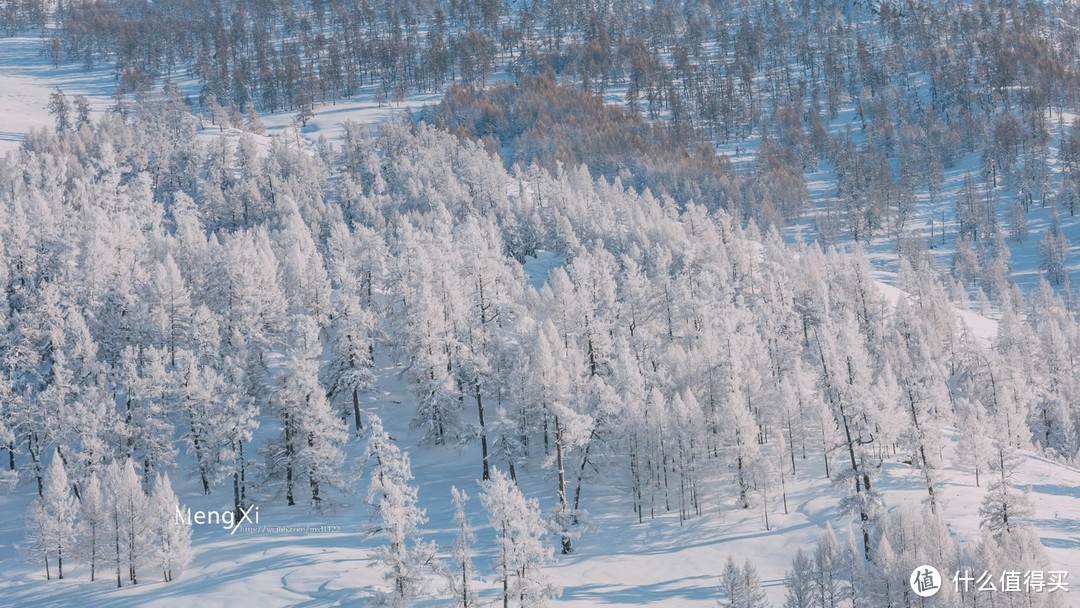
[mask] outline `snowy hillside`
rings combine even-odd
[[[770,601],[780,606],[784,597],[783,579],[794,547],[811,544],[828,524],[842,532],[850,521],[836,513],[834,494],[819,462],[799,460],[799,477],[787,481],[787,515],[779,499],[770,502],[770,530],[766,530],[762,511],[745,512],[734,508],[719,465],[709,476],[710,498],[702,516],[681,523],[675,513],[638,523],[623,489],[599,479],[588,493],[589,524],[573,556],[561,556],[547,569],[563,590],[558,606],[715,606],[719,598],[718,575],[726,556],[751,557],[756,563]],[[296,513],[281,505],[261,505],[259,525],[246,526],[232,535],[214,525],[194,528],[196,559],[180,580],[170,584],[154,581],[118,590],[106,583],[87,583],[85,567],[74,570],[69,580],[46,586],[40,567],[5,560],[3,572],[4,601],[13,605],[67,606],[71,605],[162,606],[196,603],[202,606],[307,606],[362,605],[382,579],[370,553],[375,542],[358,534],[369,514],[355,495],[330,514]],[[383,417],[400,446],[413,454],[413,468],[421,477],[420,503],[431,517],[425,535],[446,548],[454,540],[449,488],[454,484],[476,497],[475,465],[479,450],[422,447],[420,434],[408,428],[406,394],[391,369],[382,369],[379,389],[368,410]],[[1018,487],[1030,487],[1037,512],[1029,519],[1055,569],[1080,572],[1080,513],[1077,508],[1080,471],[1026,453],[1014,481]],[[978,540],[978,522],[972,518],[983,496],[971,471],[949,465],[942,473],[941,493],[944,518],[966,546]],[[895,458],[884,464],[880,483],[890,508],[919,508],[925,494],[918,473]],[[547,476],[535,463],[522,482],[528,493],[552,508]],[[221,500],[201,496],[195,484],[187,482],[181,495],[189,507],[222,507]],[[22,537],[21,521],[14,517],[6,522],[0,542],[6,554]],[[469,516],[476,525],[480,546],[492,536],[475,499]],[[6,512],[23,512],[30,495],[4,495],[2,507]],[[494,557],[491,551],[478,551],[475,562],[481,572],[487,571]],[[943,454],[946,462],[953,461],[956,432],[949,431]],[[484,600],[495,600],[497,591],[491,581],[480,584]],[[444,605],[445,601],[428,601],[419,605]]]

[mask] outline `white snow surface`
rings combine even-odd
[[[52,128],[55,123],[47,110],[49,96],[57,86],[67,94],[69,104],[75,95],[86,95],[94,112],[101,112],[108,106],[115,87],[115,81],[110,69],[105,66],[85,72],[80,65],[68,64],[53,67],[43,53],[44,43],[37,37],[0,37],[0,155],[17,148],[31,129]]]

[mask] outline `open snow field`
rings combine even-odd
[[[85,95],[96,113],[109,107],[116,83],[111,69],[105,66],[87,72],[78,64],[63,64],[57,68],[51,65],[43,52],[44,46],[40,39],[29,37],[0,37],[0,154],[17,148],[30,129],[51,128],[54,123],[47,110],[48,98],[56,86],[62,88],[69,99],[76,95]]]

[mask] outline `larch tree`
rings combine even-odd
[[[1060,226],[1056,209],[1052,209],[1051,223],[1040,242],[1040,268],[1045,274],[1047,279],[1054,285],[1060,284],[1067,279],[1067,258],[1069,247],[1069,243]]]
[[[153,330],[159,340],[158,346],[163,347],[168,354],[168,362],[170,366],[177,366],[177,350],[190,347],[188,343],[194,313],[190,294],[180,270],[171,254],[167,254],[163,263],[159,263],[152,274],[152,278],[147,298],[152,308]]]
[[[1017,519],[1025,517],[1031,513],[1030,499],[1027,494],[1016,491],[1011,486],[1011,477],[1023,460],[1017,449],[1000,436],[994,440],[988,465],[991,479],[979,510],[983,526],[995,534],[1009,532],[1018,525]]]
[[[152,551],[153,514],[147,508],[149,502],[131,460],[127,459],[123,461],[113,461],[106,470],[106,479],[103,489],[105,493],[113,498],[106,521],[109,540],[112,546],[110,552],[115,560],[118,587],[122,587],[123,573],[126,567],[127,579],[133,584],[138,584],[138,572],[145,564]],[[166,515],[174,516],[174,511]]]
[[[797,548],[792,563],[791,569],[786,572],[784,580],[786,592],[783,608],[815,608],[815,582],[813,577],[812,562],[802,548]]]
[[[481,444],[482,476],[487,480],[490,469],[484,398],[496,382],[494,354],[499,342],[498,334],[513,321],[516,313],[515,294],[520,291],[521,282],[502,253],[504,247],[499,233],[494,223],[475,221],[461,225],[456,235],[463,249],[458,270],[460,274],[461,306],[454,324],[455,343],[454,356],[458,384],[462,389],[462,393],[470,395],[475,401],[478,422],[477,431]]]
[[[109,507],[106,501],[98,475],[92,475],[85,482],[80,496],[78,525],[76,530],[78,546],[77,551],[79,558],[90,567],[90,581],[96,580],[99,565],[104,564],[107,556],[106,533],[109,514]]]
[[[184,521],[178,520],[175,514],[183,511],[178,499],[173,491],[167,475],[157,475],[148,504],[152,513],[156,514],[154,534],[156,547],[156,555],[165,581],[170,582],[190,563],[193,557],[191,542],[191,526]]]
[[[417,488],[410,483],[413,479],[408,454],[402,452],[383,428],[381,418],[372,414],[369,419],[369,438],[363,460],[372,464],[366,501],[371,510],[371,520],[364,533],[369,536],[377,535],[385,539],[385,544],[376,549],[376,562],[385,569],[384,579],[392,585],[390,591],[380,594],[377,599],[382,604],[395,607],[408,606],[428,589],[423,570],[430,566],[434,555],[434,548],[420,540],[419,527],[427,521],[424,510],[417,505]]]
[[[729,450],[728,457],[728,465],[731,470],[737,492],[736,505],[743,510],[751,508],[751,496],[755,491],[754,467],[761,454],[756,440],[757,428],[749,408],[748,398],[743,385],[735,385],[728,403],[729,408],[726,413]]]
[[[548,599],[559,595],[560,589],[550,581],[542,567],[551,559],[552,550],[545,546],[542,539],[549,531],[540,513],[539,505],[535,499],[526,499],[513,481],[498,469],[492,469],[489,479],[481,482],[482,489],[480,499],[488,514],[491,525],[495,532],[497,554],[491,566],[501,587],[501,597],[503,608],[509,608],[512,600],[522,607],[535,607],[546,606]]]
[[[769,608],[770,604],[767,601],[756,569],[750,561],[746,560],[741,568],[737,565],[733,557],[729,556],[720,579],[720,590],[723,597],[718,604],[723,608]]]
[[[454,607],[471,608],[480,604],[474,580],[475,572],[472,560],[473,545],[476,539],[465,511],[465,506],[468,500],[468,494],[452,486],[451,491],[454,508],[454,520],[457,530],[451,549],[451,567],[448,572],[449,590],[454,600]]]
[[[990,417],[984,405],[977,397],[958,399],[958,409],[957,424],[959,432],[955,450],[954,462],[958,465],[973,469],[976,487],[981,487],[980,474],[986,471],[992,447],[992,430],[987,422]]]
[[[425,429],[425,438],[436,445],[457,438],[463,427],[461,413],[464,408],[465,396],[458,374],[456,354],[458,350],[454,332],[462,306],[459,278],[455,269],[459,255],[455,249],[444,250],[429,241],[436,241],[440,246],[449,236],[445,234],[425,236],[409,222],[402,226],[395,257],[388,280],[394,309],[389,318],[397,352],[407,363],[401,374],[406,377],[418,403],[411,426]]]
[[[55,123],[55,129],[57,133],[61,133],[70,129],[71,125],[70,114],[71,110],[71,106],[67,99],[67,97],[61,88],[58,85],[50,94],[47,106],[49,114],[53,116]]]
[[[282,429],[282,435],[267,448],[276,470],[284,474],[287,504],[295,505],[295,485],[301,477],[306,477],[309,483],[313,507],[319,510],[322,500],[321,491],[324,485],[337,485],[338,471],[344,460],[342,448],[347,438],[347,432],[340,418],[334,416],[326,398],[326,392],[318,378],[318,360],[321,349],[318,329],[313,319],[305,315],[295,316],[292,330],[293,340],[285,355],[276,396],[276,410]]]
[[[212,416],[220,410],[222,379],[219,373],[209,366],[200,366],[185,351],[181,358],[186,360],[185,370],[181,375],[177,389],[179,399],[184,411],[188,414],[188,431],[184,435],[190,451],[195,457],[198,472],[204,494],[210,494],[213,471],[219,453],[215,433],[221,429],[214,426]]]
[[[900,434],[900,442],[909,451],[912,465],[921,471],[928,493],[928,503],[932,512],[937,512],[937,498],[935,494],[935,484],[940,466],[936,452],[941,443],[941,435],[939,419],[944,409],[941,404],[948,402],[949,398],[946,374],[939,364],[941,357],[935,352],[929,334],[935,330],[919,319],[926,316],[910,303],[903,301],[898,304],[894,319],[900,343],[895,351],[898,359],[895,367],[899,381],[900,402],[907,415],[909,424]]]
[[[359,437],[364,427],[361,418],[361,396],[371,389],[375,383],[373,352],[374,346],[375,316],[361,305],[358,294],[349,289],[342,289],[336,304],[336,310],[332,326],[335,332],[331,345],[332,357],[327,363],[326,374],[330,399],[343,399],[349,404],[348,411],[352,413],[355,435]]]
[[[881,457],[875,449],[875,434],[888,426],[876,424],[883,414],[882,410],[876,403],[874,387],[869,368],[871,361],[853,316],[848,314],[838,323],[829,323],[821,333],[815,330],[816,348],[820,366],[820,384],[831,413],[842,436],[841,442],[847,457],[846,466],[834,473],[833,482],[845,488],[847,494],[841,501],[841,509],[859,515],[865,557],[871,560],[871,523],[881,510],[881,496],[872,488],[872,481],[881,465]]]
[[[134,346],[126,346],[121,353],[119,364],[115,370],[114,391],[118,405],[118,415],[122,421],[118,429],[120,445],[117,453],[122,457],[131,458],[141,463],[144,472],[157,470],[174,461],[176,450],[173,440],[174,429],[165,412],[172,411],[176,389],[174,377],[166,368],[167,355],[164,350],[152,347],[140,351]]]
[[[257,417],[258,412],[252,397],[244,391],[244,368],[230,357],[226,357],[222,365],[225,370],[226,388],[224,397],[220,403],[221,407],[215,420],[216,434],[219,440],[219,456],[214,476],[215,482],[226,476],[231,479],[235,517],[241,518],[241,509],[247,505],[248,471],[251,463],[245,452],[245,447],[250,445],[259,424]]]
[[[49,564],[50,559],[55,559],[58,579],[64,579],[63,567],[64,557],[71,557],[75,543],[77,518],[79,512],[77,502],[72,493],[67,474],[60,453],[55,453],[45,476],[43,494],[32,503],[27,519],[27,535],[28,539],[27,554],[45,561],[47,579],[51,579]]]
[[[575,410],[572,405],[575,401],[573,386],[576,366],[572,356],[576,353],[559,345],[557,331],[551,322],[547,321],[539,328],[533,358],[531,362],[533,384],[530,393],[543,413],[545,441],[549,426],[553,436],[554,452],[549,454],[544,463],[554,467],[557,475],[557,495],[559,508],[556,519],[561,530],[561,550],[563,554],[572,554],[573,516],[567,489],[567,462],[571,450],[586,444],[594,427],[590,417]]]

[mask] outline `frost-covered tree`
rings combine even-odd
[[[378,535],[386,540],[376,551],[376,561],[385,569],[384,578],[391,586],[390,590],[377,596],[378,601],[385,605],[397,607],[408,606],[428,589],[423,570],[430,566],[435,551],[432,546],[420,540],[419,527],[427,521],[425,513],[417,504],[417,488],[410,483],[413,479],[408,454],[401,451],[383,428],[381,418],[372,414],[369,419],[369,440],[364,453],[364,461],[372,464],[366,501],[371,509],[371,521],[365,529],[365,535]]]
[[[106,527],[110,554],[115,563],[118,587],[122,586],[122,572],[126,568],[127,579],[133,584],[138,583],[138,572],[146,563],[153,551],[152,538],[153,523],[160,517],[175,517],[175,509],[167,514],[158,514],[148,508],[149,503],[131,459],[114,461],[107,467],[103,492],[112,499],[106,519]]]
[[[251,464],[245,453],[245,446],[250,445],[255,431],[258,427],[257,410],[252,397],[244,391],[244,369],[228,356],[224,362],[226,383],[228,387],[215,421],[219,457],[213,480],[218,481],[225,477],[231,478],[235,517],[240,518],[242,508],[248,505],[246,497],[248,485],[248,469]]]
[[[821,535],[814,549],[811,570],[814,581],[814,590],[815,606],[822,608],[838,608],[842,605],[843,589],[844,585],[841,576],[842,558],[838,541],[830,525],[827,525],[825,533]]]
[[[71,107],[63,90],[58,85],[50,94],[47,106],[49,114],[53,116],[55,123],[55,129],[57,133],[61,133],[67,130],[71,127],[70,115]]]
[[[342,448],[347,438],[347,432],[341,419],[333,415],[318,376],[318,359],[321,349],[316,325],[310,317],[300,316],[294,319],[293,341],[286,353],[275,401],[275,407],[282,429],[281,436],[267,447],[273,468],[284,475],[287,504],[295,505],[295,483],[301,478],[308,479],[313,505],[316,509],[320,508],[323,486],[339,485],[340,468],[344,460]]]
[[[458,386],[474,400],[477,413],[477,434],[480,440],[483,480],[489,476],[488,432],[485,421],[484,393],[490,393],[497,383],[495,367],[499,345],[498,337],[501,328],[514,320],[516,304],[514,297],[520,290],[521,282],[514,269],[502,253],[504,246],[496,226],[489,221],[469,221],[460,226],[456,235],[462,247],[458,288],[461,294],[460,304],[454,324],[454,345],[453,353]]]
[[[502,607],[509,608],[512,601],[523,607],[546,606],[548,599],[559,595],[560,589],[548,579],[542,567],[551,560],[552,550],[545,546],[542,539],[549,531],[540,513],[539,505],[535,499],[526,499],[513,481],[498,469],[492,469],[490,479],[481,482],[482,489],[480,499],[488,514],[491,525],[495,532],[497,554],[493,562],[492,569],[501,587]]]
[[[740,569],[733,558],[729,556],[720,579],[720,590],[722,597],[718,605],[724,608],[767,608],[771,605],[767,601],[756,569],[748,559]]]
[[[870,367],[871,361],[853,316],[847,314],[840,323],[832,325],[832,331],[815,332],[820,369],[820,384],[841,436],[841,445],[846,457],[844,467],[833,476],[834,482],[846,488],[846,494],[841,503],[842,510],[859,515],[865,558],[871,560],[871,522],[881,510],[881,496],[872,488],[872,480],[881,466],[881,457],[874,444],[889,425],[877,423],[883,414],[891,411],[891,404],[877,402]]]
[[[1027,239],[1029,230],[1028,228],[1027,213],[1021,201],[1016,200],[1009,206],[1008,217],[1009,235],[1016,243],[1022,243]]]
[[[1031,510],[1030,500],[1027,494],[1016,491],[1011,486],[1011,477],[1022,460],[1016,448],[1000,437],[994,440],[988,465],[992,481],[988,485],[987,490],[979,510],[983,526],[995,534],[1011,531],[1017,524],[1016,520],[1030,514]]]
[[[158,264],[153,272],[147,302],[151,308],[152,328],[153,333],[158,340],[156,345],[165,349],[168,355],[169,366],[177,366],[177,350],[190,348],[189,342],[194,314],[190,293],[179,268],[171,255],[167,254],[164,262]]]
[[[55,559],[58,579],[64,579],[63,566],[64,558],[72,556],[75,543],[77,518],[79,512],[77,503],[72,493],[67,474],[60,453],[55,453],[46,474],[43,494],[32,503],[27,518],[27,545],[25,549],[28,557],[33,560],[44,559],[47,579],[51,579],[49,564],[51,559]]]
[[[90,581],[96,580],[99,565],[104,563],[107,556],[106,533],[109,514],[109,507],[102,490],[101,483],[97,475],[92,475],[86,481],[80,494],[78,523],[76,531],[77,537],[77,553],[79,558],[90,567]]]
[[[166,475],[158,475],[155,480],[151,496],[148,504],[156,522],[155,531],[156,556],[166,582],[171,582],[191,561],[193,557],[191,542],[191,528],[185,521],[176,519],[175,514],[184,510],[181,506]]]
[[[968,467],[974,470],[976,487],[981,487],[980,474],[986,470],[992,446],[992,430],[987,422],[988,415],[981,401],[974,399],[959,400],[959,410],[957,418],[958,437],[955,449],[955,461],[958,465]]]
[[[729,464],[737,492],[736,505],[743,510],[751,508],[751,497],[755,489],[754,469],[760,456],[759,446],[757,442],[757,427],[749,407],[748,396],[743,385],[735,385],[726,418],[729,422],[725,426],[730,442]]]
[[[118,412],[123,424],[118,428],[122,443],[119,453],[122,457],[129,457],[141,463],[145,475],[169,466],[175,460],[176,450],[173,440],[174,430],[173,425],[166,413],[180,408],[176,401],[177,389],[175,376],[167,367],[167,353],[162,349],[149,347],[141,351],[133,346],[128,346],[120,353],[120,364],[115,371],[117,399],[119,403]]]
[[[558,344],[558,335],[554,325],[549,321],[540,327],[531,363],[533,381],[530,387],[530,400],[538,405],[544,419],[546,441],[549,429],[552,437],[553,450],[545,461],[548,466],[554,466],[557,478],[557,494],[559,509],[555,519],[560,527],[562,554],[569,554],[573,552],[572,543],[574,517],[570,504],[567,488],[567,466],[571,451],[586,444],[595,426],[592,418],[575,410],[573,406],[576,400],[573,391],[578,374],[574,359],[575,352]]]
[[[1040,268],[1045,274],[1048,280],[1055,285],[1060,284],[1066,279],[1066,267],[1069,242],[1061,229],[1056,210],[1052,209],[1051,223],[1040,242]]]
[[[454,600],[454,606],[462,608],[469,608],[479,605],[479,599],[473,579],[475,575],[472,559],[472,547],[476,539],[465,511],[465,506],[469,495],[453,486],[451,492],[454,505],[454,520],[457,530],[451,550],[451,564],[448,570],[449,590]]]
[[[813,577],[812,562],[802,548],[798,548],[792,562],[792,568],[786,572],[784,581],[786,592],[783,608],[815,608],[815,582]]]
[[[940,466],[936,448],[942,443],[939,418],[943,416],[943,404],[949,400],[947,377],[942,360],[941,338],[936,328],[927,319],[930,315],[924,303],[915,304],[905,301],[898,304],[894,322],[901,345],[897,348],[895,368],[886,368],[886,376],[896,370],[898,381],[899,402],[909,424],[899,433],[899,442],[909,452],[912,465],[919,469],[927,489],[927,502],[932,512],[937,510],[936,483]]]
[[[193,358],[184,356],[187,360],[186,370],[182,373],[177,390],[179,399],[184,411],[188,414],[188,432],[184,434],[189,450],[195,457],[198,472],[204,494],[209,494],[211,490],[210,482],[219,452],[217,448],[218,439],[214,435],[221,429],[215,425],[214,415],[220,411],[220,404],[222,388],[222,379],[219,373],[211,367],[198,365]]]
[[[358,437],[363,430],[360,401],[361,395],[372,389],[375,383],[373,354],[374,350],[373,335],[375,328],[375,319],[373,314],[361,305],[358,296],[351,291],[343,289],[336,304],[336,313],[332,324],[334,335],[331,345],[332,356],[327,363],[326,374],[329,398],[334,399],[344,399],[348,404],[354,420],[354,432]]]

